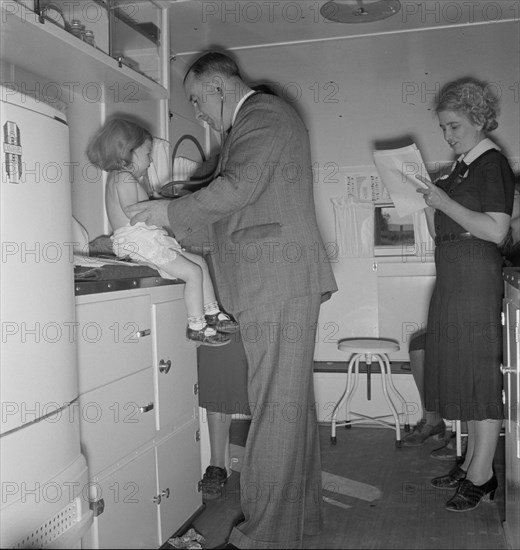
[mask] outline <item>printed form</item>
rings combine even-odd
[[[416,178],[417,174],[429,179],[428,173],[419,150],[416,145],[412,145],[400,148],[388,150],[378,150],[373,152],[374,161],[382,182],[390,195],[399,215],[403,217],[427,208],[422,194],[417,192],[417,188],[428,188],[425,184]]]

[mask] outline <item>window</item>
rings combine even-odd
[[[391,204],[375,205],[374,222],[374,246],[376,255],[401,255],[405,249],[413,253],[415,241],[414,227],[414,223],[412,215],[401,217],[397,214],[395,207]]]

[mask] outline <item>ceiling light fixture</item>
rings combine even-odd
[[[364,23],[382,20],[392,16],[399,12],[401,7],[399,0],[332,0],[327,2],[321,7],[320,12],[323,17],[331,21],[343,23]]]

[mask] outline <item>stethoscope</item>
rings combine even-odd
[[[160,193],[164,198],[176,198],[179,196],[178,192],[179,188],[189,191],[195,191],[206,186],[217,177],[218,177],[220,165],[218,163],[214,170],[209,174],[201,178],[191,178],[186,181],[173,181],[166,184],[161,188]],[[224,98],[222,88],[216,86],[216,90],[220,95],[220,119],[219,123],[220,143],[221,149],[222,149],[226,135],[224,128],[223,118]],[[205,158],[203,151],[200,145],[196,139],[189,135],[184,135],[178,140],[177,145],[184,139],[191,139],[195,143],[199,150],[204,161]],[[173,160],[175,156],[175,148],[172,157],[172,173],[173,171]]]

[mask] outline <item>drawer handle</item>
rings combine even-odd
[[[171,489],[167,488],[161,492],[161,496],[167,498],[169,498],[170,494],[170,490]]]
[[[153,410],[154,406],[154,404],[152,403],[147,404],[149,405],[139,407],[138,409],[140,413],[145,413],[150,411]]]
[[[144,329],[146,330],[139,331],[136,333],[136,337],[139,338],[147,336],[151,334],[151,329]]]
[[[167,374],[169,371],[171,367],[171,360],[164,361],[162,358],[159,363],[159,372],[163,374]]]

